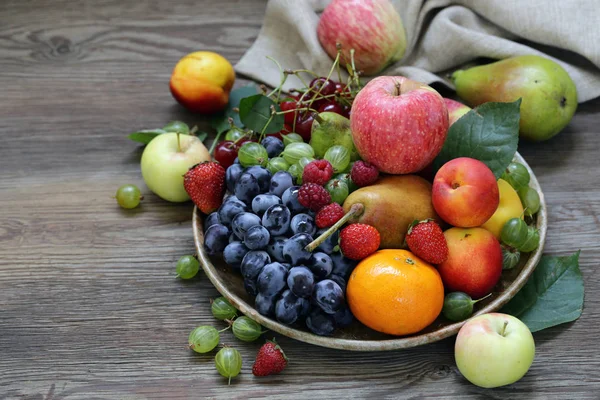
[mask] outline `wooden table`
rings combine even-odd
[[[240,349],[244,362],[242,373],[229,388],[214,368],[213,354],[199,355],[187,350],[187,335],[194,326],[216,323],[209,310],[209,299],[218,294],[203,274],[188,283],[174,277],[176,259],[194,252],[191,224],[192,204],[168,204],[148,192],[139,171],[140,148],[125,138],[134,129],[158,127],[175,118],[207,127],[201,117],[188,113],[175,103],[167,88],[172,67],[182,55],[200,49],[214,50],[236,62],[257,36],[264,14],[264,0],[176,1],[176,6],[164,1],[3,0],[0,4],[0,338],[0,399],[109,399],[255,398],[269,395],[275,398],[488,398],[567,399],[600,397],[600,350],[598,324],[600,301],[600,219],[600,99],[581,105],[574,120],[562,134],[544,144],[521,144],[520,151],[536,172],[546,194],[550,220],[546,252],[563,256],[579,249],[586,288],[585,310],[579,321],[536,333],[537,357],[528,375],[515,385],[487,391],[467,383],[458,372],[453,359],[453,338],[411,350],[377,353],[356,353],[323,349],[282,337],[278,339],[292,361],[284,374],[257,380],[250,371],[259,343],[243,344],[226,331],[222,341]],[[120,209],[112,197],[119,185],[127,183],[138,184],[147,195],[141,207],[130,212]]]

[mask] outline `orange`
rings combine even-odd
[[[348,303],[352,312],[357,319],[370,328],[385,333],[395,335],[406,335],[418,332],[433,322],[441,312],[444,299],[444,288],[440,275],[433,266],[406,250],[396,249],[387,249],[378,251],[360,262],[351,274],[348,282],[346,295]]]

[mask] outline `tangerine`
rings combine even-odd
[[[374,330],[393,335],[406,335],[415,333],[420,331],[432,323],[438,316],[442,310],[444,299],[444,287],[439,273],[433,266],[406,250],[396,249],[387,249],[378,251],[361,261],[353,271],[348,281],[346,296],[351,310],[355,317],[364,324]]]

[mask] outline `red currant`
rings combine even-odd
[[[238,151],[241,144],[240,142],[244,139],[241,139],[239,143],[235,143],[231,141],[223,141],[218,144],[215,148],[214,153],[214,159],[217,161],[226,169],[233,164],[235,159],[238,155]]]
[[[314,120],[313,116],[309,113],[303,113],[298,115],[296,122],[295,128],[295,132],[299,134],[303,138],[305,142],[309,142],[311,138],[312,127]]]
[[[333,112],[342,115],[344,115],[344,110],[342,106],[335,102],[331,101],[323,104],[319,107],[318,111],[319,113],[324,112]]]

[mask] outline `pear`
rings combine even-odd
[[[307,251],[312,251],[329,236],[347,222],[354,223],[364,223],[375,227],[380,235],[380,248],[403,248],[405,236],[411,223],[416,220],[434,219],[439,223],[443,223],[433,208],[431,199],[432,191],[432,184],[417,175],[394,175],[380,178],[375,184],[363,187],[350,194],[344,202],[343,207],[346,213],[344,217],[306,247]]]
[[[577,107],[577,94],[575,84],[565,70],[552,60],[543,57],[531,55],[510,58],[489,64],[457,71],[452,74],[452,79],[456,87],[457,94],[472,107],[488,102],[512,102],[522,97],[520,127],[520,136],[531,141],[541,141],[549,139],[561,131],[571,120]]]
[[[323,158],[327,150],[334,145],[341,145],[350,151],[352,161],[358,160],[358,154],[354,144],[350,127],[350,120],[343,116],[333,112],[323,112],[314,115],[314,121],[312,127],[310,145],[313,149],[315,153],[315,158]]]

